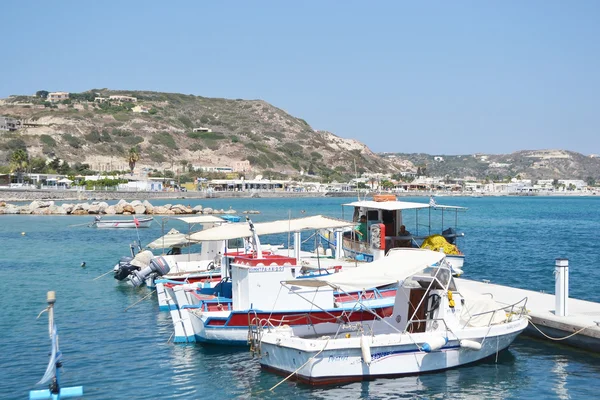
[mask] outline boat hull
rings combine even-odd
[[[346,258],[355,259],[360,261],[371,262],[374,260],[374,256],[370,251],[366,243],[353,240],[347,238],[343,238],[342,253],[341,257]],[[464,254],[448,254],[446,259],[450,264],[457,275],[461,275],[462,273],[465,260]],[[320,239],[331,249],[335,252],[336,247],[335,240],[332,232],[321,231],[319,234]]]
[[[238,312],[229,312],[225,311],[220,315],[213,312],[207,315],[189,313],[190,322],[193,329],[192,334],[184,337],[175,335],[174,343],[200,342],[229,345],[248,345],[248,337],[249,323],[256,318],[256,321],[269,321],[273,324],[281,325],[289,325],[294,333],[298,335],[325,335],[335,333],[340,327],[335,318],[342,318],[344,312],[349,313],[349,309],[344,310],[328,310],[328,312],[311,311],[301,312],[264,312],[250,313],[246,311]],[[348,322],[368,321],[374,318],[372,313],[365,311],[354,311]],[[390,305],[373,310],[382,316],[390,316],[394,308]],[[346,332],[342,328],[341,333]]]
[[[134,220],[115,220],[95,221],[93,224],[94,227],[103,229],[108,228],[149,228],[154,218],[141,218],[137,219],[137,225]]]
[[[427,352],[421,350],[406,334],[384,335],[389,337],[387,345],[374,345],[370,346],[371,361],[369,365],[363,360],[363,351],[357,338],[340,340],[353,340],[353,344],[347,348],[340,347],[328,350],[329,341],[322,339],[309,351],[293,344],[293,339],[289,341],[284,337],[266,334],[262,337],[261,348],[262,357],[260,362],[263,369],[286,375],[296,371],[293,378],[312,385],[335,384],[356,381],[397,377],[444,370],[479,361],[509,347],[514,340],[527,326],[527,320],[523,319],[494,327],[486,337],[487,327],[468,329],[459,334],[459,338],[449,341],[438,350]],[[435,337],[436,332],[411,335],[419,346]],[[461,346],[459,340],[467,339],[481,343],[481,350],[476,350]],[[399,344],[388,344],[396,336]]]
[[[361,309],[357,302],[353,299],[340,304],[340,307],[327,310],[299,310],[295,311],[277,310],[270,311],[251,310],[231,311],[231,302],[208,299],[199,306],[193,306],[188,294],[184,287],[175,287],[173,292],[178,305],[169,308],[175,332],[174,337],[174,343],[204,342],[231,345],[247,345],[249,326],[255,324],[277,326],[289,325],[297,335],[314,334],[320,335],[334,333],[339,327],[338,321],[341,318],[349,322],[367,321],[392,315],[394,296],[387,296],[391,291],[382,297],[363,301],[363,305],[371,310]]]
[[[182,280],[174,280],[163,277],[157,282],[156,282],[154,287],[157,293],[157,297],[160,311],[169,311],[173,309],[178,309],[178,304],[176,300],[173,288],[176,286],[181,285],[186,290],[195,290],[203,288],[214,288],[221,280],[221,274],[211,276],[193,277]]]

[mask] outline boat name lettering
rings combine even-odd
[[[284,271],[284,267],[282,266],[261,266],[257,267],[253,267],[249,269],[249,272],[252,273],[273,272],[280,272]]]
[[[342,361],[346,361],[348,360],[348,356],[329,356],[328,358],[328,362],[335,362]]]
[[[373,361],[378,359],[386,357],[391,355],[395,353],[391,351],[387,351],[387,352],[376,353],[372,355],[372,359]]]

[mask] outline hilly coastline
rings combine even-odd
[[[254,172],[293,176],[306,173],[332,179],[355,175],[354,168],[359,172],[398,172],[402,167],[386,161],[360,142],[339,137],[329,132],[314,130],[309,124],[262,100],[232,100],[180,94],[139,91],[114,91],[94,89],[88,92],[70,95],[69,99],[52,105],[40,97],[13,96],[0,103],[0,115],[9,116],[25,121],[29,124],[19,131],[0,134],[0,159],[5,160],[11,150],[25,145],[31,156],[51,158],[56,157],[69,161],[89,164],[92,170],[128,169],[126,159],[128,150],[134,146],[138,149],[140,158],[136,165],[142,168],[158,169],[195,166],[230,166],[233,161],[248,160]],[[103,101],[111,96],[128,96],[136,99],[135,103],[120,101]],[[133,112],[136,106],[142,107],[143,112]]]
[[[481,154],[452,156],[442,155],[392,153],[376,154],[360,141],[340,137],[330,132],[313,129],[308,123],[262,100],[222,99],[183,94],[142,91],[122,91],[103,89],[94,89],[81,93],[69,93],[68,99],[52,103],[44,95],[48,93],[42,90],[34,96],[12,96],[0,101],[0,115],[23,121],[23,126],[13,131],[0,131],[0,164],[8,165],[11,153],[20,148],[26,149],[29,157],[66,160],[69,164],[88,165],[92,171],[128,170],[127,154],[133,147],[140,155],[135,167],[158,171],[171,170],[189,171],[201,167],[231,167],[235,162],[248,161],[252,174],[261,174],[274,178],[295,178],[306,175],[326,181],[344,181],[363,173],[386,173],[392,175],[404,173],[455,178],[501,180],[512,177],[535,179],[569,179],[600,180],[600,158],[562,150],[522,151],[506,155]]]

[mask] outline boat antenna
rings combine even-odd
[[[290,255],[290,250],[291,236],[290,238],[291,232],[291,210],[292,209],[288,210],[288,225],[287,250],[288,250],[287,252],[288,258]],[[296,253],[296,248],[295,251]]]
[[[315,235],[315,247],[317,255],[317,262],[319,274],[321,274],[320,253],[319,244],[318,242],[317,244],[318,235]]]
[[[360,201],[360,189],[358,185],[358,177],[356,164],[356,160],[354,159],[353,159],[355,174],[356,184],[357,196],[357,200]]]

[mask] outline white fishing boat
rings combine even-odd
[[[141,217],[139,218],[134,216],[132,219],[127,219],[105,220],[100,216],[96,216],[94,220],[90,225],[91,227],[102,228],[149,228],[153,220],[153,217]]]
[[[239,221],[239,217],[229,216],[198,215],[194,216],[177,217],[172,219],[188,224],[188,233],[182,233],[174,228],[146,246],[148,250],[136,249],[136,243],[130,246],[131,256],[122,257],[113,269],[115,279],[125,282],[135,287],[144,284],[153,288],[156,277],[163,277],[163,279],[188,283],[209,280],[217,282],[220,280],[220,269],[215,267],[215,260],[220,261],[226,245],[222,242],[209,242],[201,244],[198,248],[192,248],[199,242],[189,240],[189,236],[197,226],[205,229],[235,221]],[[160,256],[165,263],[159,266],[151,261]],[[155,255],[153,250],[161,253]],[[235,243],[229,243],[231,248]]]
[[[502,306],[489,296],[471,295],[457,287],[444,254],[422,249],[395,249],[384,258],[374,262],[367,268],[356,269],[329,276],[284,283],[286,287],[332,289],[348,291],[393,282],[397,282],[398,290],[392,315],[367,324],[356,323],[352,332],[337,333],[326,336],[311,334],[301,335],[286,326],[273,327],[267,325],[257,334],[254,345],[260,355],[260,363],[263,368],[312,384],[330,384],[386,377],[394,377],[442,370],[468,364],[495,354],[508,347],[527,326],[526,298],[510,306]]]
[[[372,319],[378,314],[385,315],[390,313],[394,292],[372,292],[361,294],[336,294],[333,290],[317,290],[294,287],[290,290],[282,290],[280,281],[296,279],[300,281],[311,275],[303,275],[305,268],[299,261],[300,246],[299,231],[327,228],[343,228],[354,223],[321,216],[253,224],[229,224],[195,233],[189,237],[202,243],[240,238],[251,238],[252,251],[247,254],[225,252],[221,267],[222,281],[212,290],[198,291],[179,284],[173,287],[175,305],[169,307],[175,331],[174,343],[207,342],[221,344],[247,344],[249,327],[259,324],[288,325],[295,331],[325,334],[338,327],[336,321],[342,320],[350,322]],[[279,233],[294,232],[294,255],[270,254],[263,253],[258,235]],[[364,301],[372,306],[372,310],[366,310],[357,305],[357,298],[368,298]],[[320,272],[312,270],[312,274],[330,274],[324,261]],[[316,306],[307,307],[303,297],[311,298]],[[274,298],[280,299],[277,305],[273,307]]]
[[[358,227],[363,223],[365,232],[360,233],[358,229],[350,228],[336,234],[333,230],[321,230],[320,234],[322,238],[330,248],[335,249],[338,245],[338,241],[342,243],[341,249],[343,256],[369,262],[382,257],[391,249],[398,248],[417,248],[421,247],[444,252],[456,275],[462,274],[465,256],[459,248],[456,241],[465,234],[458,232],[458,214],[467,210],[463,207],[438,205],[432,197],[428,203],[397,201],[395,195],[373,195],[374,200],[361,200],[345,204],[342,207],[351,207],[353,218]],[[406,224],[407,230],[401,231]],[[434,214],[439,212],[439,218]],[[359,221],[364,216],[364,222]]]

